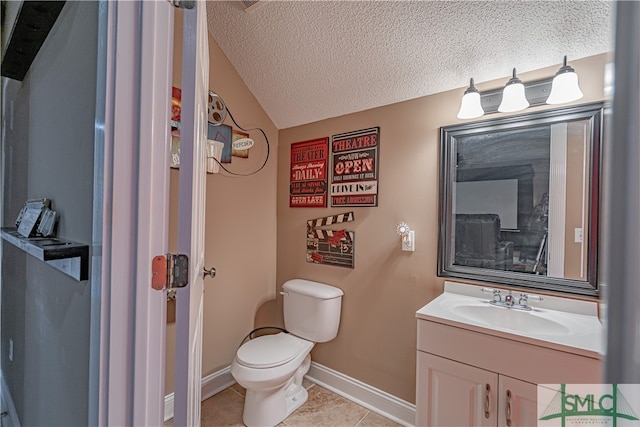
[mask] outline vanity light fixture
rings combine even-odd
[[[574,101],[582,98],[583,94],[579,86],[577,73],[575,71],[573,67],[567,65],[567,57],[565,54],[563,61],[563,65],[556,74],[552,82],[551,94],[547,100],[547,104],[560,104]]]
[[[504,87],[483,92],[479,92],[475,86],[474,79],[470,79],[470,86],[465,90],[457,117],[461,119],[474,119],[486,114],[498,112],[515,112],[534,106],[549,104],[558,104],[572,102],[582,98],[583,94],[578,85],[578,77],[573,67],[567,65],[567,56],[564,56],[563,63],[555,76],[524,83],[516,76],[516,69],[512,69],[512,76]]]
[[[521,80],[516,77],[516,69],[513,67],[512,78],[507,83],[503,90],[502,100],[498,108],[498,112],[513,112],[522,110],[527,108],[530,104],[525,95],[525,87]]]
[[[465,91],[461,102],[461,106],[457,116],[460,119],[470,119],[480,117],[485,114],[481,104],[480,95],[479,91],[475,87],[473,77],[470,80],[470,85]]]

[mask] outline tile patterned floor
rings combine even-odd
[[[326,389],[307,380],[302,383],[308,391],[309,399],[278,426],[283,427],[324,426],[331,427],[395,427],[400,425],[350,401]],[[205,427],[232,426],[243,426],[242,417],[245,391],[240,385],[236,384],[202,402],[201,413],[201,426]],[[165,427],[172,427],[172,420],[165,423]]]

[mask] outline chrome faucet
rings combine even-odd
[[[541,301],[544,299],[540,296],[521,293],[516,304],[512,291],[508,291],[508,294],[502,297],[500,289],[481,288],[481,291],[485,293],[493,293],[493,299],[488,302],[492,305],[503,307],[529,311],[533,308],[527,303],[531,300]]]
[[[510,290],[508,294],[508,295],[505,296],[504,301],[504,305],[507,307],[513,307],[514,305],[514,299],[512,294]]]

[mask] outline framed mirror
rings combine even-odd
[[[440,200],[438,274],[442,276],[594,296],[598,294],[597,283],[597,251],[601,144],[603,132],[604,105],[600,103],[531,113],[441,128]]]

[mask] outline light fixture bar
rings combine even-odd
[[[546,104],[546,101],[551,91],[553,77],[544,79],[524,83],[526,97],[531,107]],[[496,89],[484,92],[480,92],[480,102],[485,114],[498,112],[498,108],[502,99],[503,88]]]

